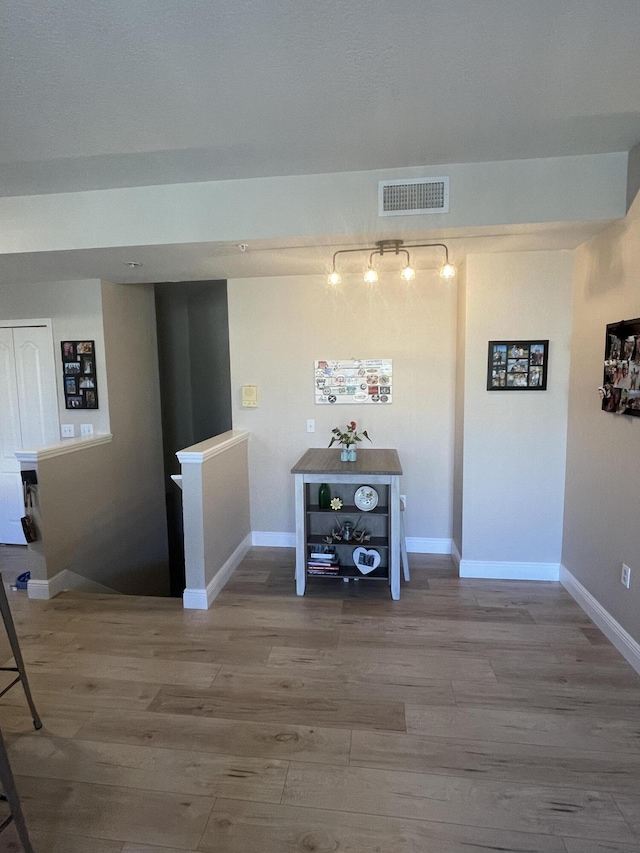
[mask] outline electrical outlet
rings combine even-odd
[[[89,437],[93,435],[93,424],[80,424],[80,435],[83,437]]]
[[[71,438],[75,437],[75,426],[72,424],[61,424],[61,438]]]
[[[315,431],[315,420],[313,419],[308,419],[307,422],[307,433],[314,433]]]
[[[630,587],[631,571],[630,567],[625,564],[622,565],[621,582],[628,590]]]

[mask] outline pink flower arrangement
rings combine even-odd
[[[341,431],[338,427],[332,429],[333,436],[332,437],[329,446],[330,448],[334,443],[338,443],[344,446],[349,447],[357,442],[361,442],[363,435],[367,440],[371,441],[365,429],[360,432],[357,432],[357,425],[355,421],[351,421],[347,426],[345,431]]]

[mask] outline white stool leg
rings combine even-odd
[[[410,575],[408,557],[406,545],[406,539],[403,512],[404,514],[404,501],[400,500],[400,506],[401,510],[400,517],[400,536],[401,558],[403,570],[403,575],[405,582],[410,581]]]

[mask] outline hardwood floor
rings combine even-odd
[[[558,584],[459,580],[448,557],[411,555],[413,579],[394,603],[383,585],[318,579],[309,583],[304,599],[294,595],[293,550],[253,549],[209,612],[183,611],[178,600],[67,594],[48,602],[29,601],[23,593],[8,593],[44,730],[34,732],[19,685],[0,700],[0,718],[36,853],[485,853],[640,853],[640,679]],[[21,851],[12,828],[0,836],[1,853]],[[9,660],[8,643],[0,637],[0,658]]]

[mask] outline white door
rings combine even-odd
[[[13,339],[13,330],[9,328],[0,328],[0,542],[11,544],[25,544],[20,520],[23,514],[23,502],[19,463],[14,454],[15,450],[22,448],[16,372]]]
[[[0,328],[0,542],[8,544],[25,544],[20,520],[24,513],[20,465],[14,455],[16,450],[47,445],[58,440],[59,434],[54,362],[50,329],[44,326],[22,326],[11,328]]]
[[[59,440],[59,421],[52,340],[49,328],[41,326],[13,327],[14,353],[15,357],[22,442],[22,447],[28,449],[49,445]]]

